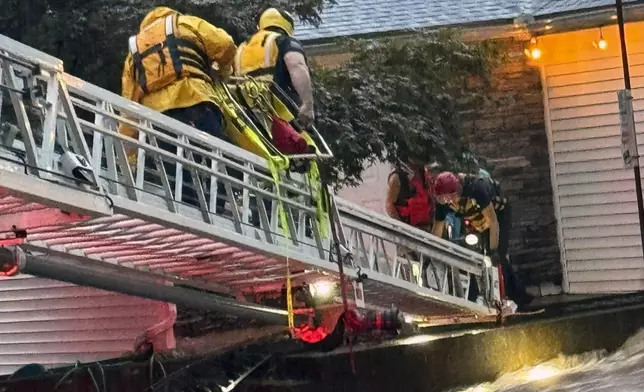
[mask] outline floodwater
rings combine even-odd
[[[463,389],[452,390],[452,392],[555,392],[636,392],[644,391],[644,328],[628,339],[619,350],[610,354],[604,351],[597,351],[571,356],[561,356],[533,367],[527,367],[515,372],[504,374],[495,381],[478,385]]]

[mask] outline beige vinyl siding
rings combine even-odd
[[[46,279],[36,278],[25,274],[10,278],[0,278],[0,374],[10,374],[24,364],[39,363],[49,368],[74,363],[78,360],[82,362],[101,360],[117,357],[126,352],[132,350],[135,339],[147,329],[167,317],[166,304]]]
[[[571,293],[596,293],[644,290],[644,264],[640,237],[633,170],[624,169],[620,146],[621,141],[617,97],[617,90],[624,88],[622,64],[616,26],[609,26],[602,30],[610,46],[604,53],[591,44],[599,36],[599,29],[594,29],[546,36],[541,39],[543,53],[542,66],[550,142],[555,203],[558,207],[558,218],[561,250],[567,291]],[[644,151],[644,44],[641,40],[643,29],[641,24],[630,24],[627,29],[632,90],[640,154]]]

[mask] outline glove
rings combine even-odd
[[[218,62],[213,62],[211,65],[212,72],[210,74],[216,78],[220,78],[223,82],[226,82],[233,73],[234,72],[233,67],[232,65],[224,66],[220,66]]]
[[[301,126],[305,129],[309,127],[313,122],[315,117],[313,107],[313,105],[305,104],[300,107],[297,119]]]

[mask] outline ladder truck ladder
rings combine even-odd
[[[328,227],[319,224],[310,185],[304,177],[294,173],[281,179],[277,188],[265,159],[63,72],[63,61],[0,35],[0,165],[0,240],[5,249],[0,254],[0,261],[21,261],[16,265],[25,273],[180,304],[187,304],[286,324],[286,311],[253,303],[253,295],[264,292],[279,292],[285,283],[287,261],[294,286],[339,279],[339,268],[334,259]],[[330,218],[336,225],[343,254],[344,270],[349,279],[362,281],[362,294],[351,300],[368,308],[388,308],[393,305],[414,318],[434,323],[457,322],[497,316],[496,308],[466,300],[470,278],[479,280],[483,294],[492,301],[499,301],[498,272],[483,256],[336,197],[331,202]],[[117,132],[120,123],[139,129],[138,140]],[[134,149],[139,157],[135,167],[128,161],[127,152]],[[426,264],[429,287],[422,287],[421,266]],[[283,204],[286,220],[281,222],[277,210],[278,200]],[[415,253],[414,258],[406,257],[401,248]]]

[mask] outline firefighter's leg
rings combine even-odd
[[[509,240],[511,228],[511,208],[508,203],[503,210],[497,212],[497,216],[499,223],[499,233],[498,260],[502,268],[507,296],[512,300],[520,307],[526,305],[532,301],[533,297],[527,293],[524,286],[515,273],[510,261],[509,254]]]
[[[169,110],[163,113],[177,120],[185,123],[199,130],[226,141],[229,141],[223,130],[223,117],[220,110],[216,105],[209,103],[201,103],[190,107]],[[192,185],[192,176],[190,171],[183,169],[183,191],[182,197],[187,202],[191,204],[198,205],[198,200],[197,195]],[[224,192],[224,187],[223,183],[218,183],[217,213],[222,214],[225,202],[221,196]],[[203,186],[207,189],[208,177],[204,176]],[[196,162],[201,162],[202,157],[197,155],[194,158]],[[174,176],[175,169],[173,164],[169,173]],[[204,165],[208,162],[202,162]]]

